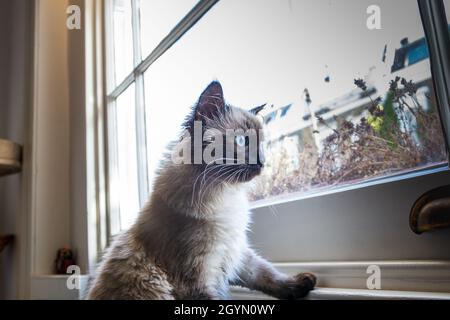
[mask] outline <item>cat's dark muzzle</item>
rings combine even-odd
[[[261,171],[263,169],[264,165],[261,163],[257,163],[259,164],[250,164],[249,167],[251,170],[257,170]]]
[[[248,181],[252,179],[261,173],[262,170],[264,165],[261,163],[257,163],[259,164],[251,164],[247,166],[248,174]]]

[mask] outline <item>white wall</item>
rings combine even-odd
[[[69,146],[70,142],[69,104],[68,65],[68,35],[66,26],[66,9],[69,3],[64,0],[41,0],[36,2],[35,65],[34,101],[33,138],[34,145],[33,160],[32,228],[32,274],[51,274],[53,270],[53,261],[59,247],[71,245],[70,234],[70,208],[69,204],[70,194],[69,180],[70,172]]]

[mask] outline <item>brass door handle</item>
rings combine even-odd
[[[411,230],[417,234],[418,234],[444,228],[450,228],[450,185],[447,185],[433,189],[423,194],[416,200],[411,209],[409,222]]]

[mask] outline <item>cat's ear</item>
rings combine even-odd
[[[263,104],[263,105],[258,106],[251,109],[248,111],[254,115],[256,115],[261,111],[264,109],[267,104]]]
[[[206,119],[212,119],[220,117],[226,110],[226,105],[224,99],[223,92],[221,84],[217,81],[213,81],[202,93],[195,108],[194,116],[194,120],[199,121]]]

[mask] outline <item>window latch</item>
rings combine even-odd
[[[417,234],[418,234],[444,228],[450,228],[450,185],[443,186],[433,189],[423,194],[416,200],[411,209],[409,222],[411,230]]]

